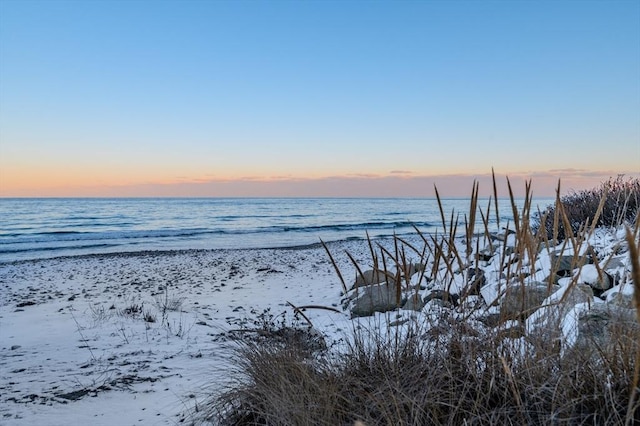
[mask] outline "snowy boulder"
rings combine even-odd
[[[404,310],[421,311],[424,307],[426,305],[426,301],[422,299],[419,293],[414,293],[408,297],[402,308]]]
[[[388,270],[378,269],[365,270],[361,273],[357,273],[354,284],[351,289],[375,284],[386,283],[392,284],[395,283],[398,277],[398,273],[394,273]],[[425,264],[418,262],[406,265],[406,270],[400,270],[399,275],[404,279],[409,278],[422,271],[425,269]]]
[[[376,312],[386,312],[396,309],[406,303],[401,294],[399,299],[396,285],[384,283],[371,285],[360,291],[356,298],[352,301],[350,311],[352,317],[360,317],[373,315]]]
[[[627,309],[632,309],[634,306],[633,294],[627,294],[619,292],[610,294],[612,296],[607,297],[606,302],[611,305]]]
[[[433,300],[438,300],[442,301],[441,306],[446,307],[453,307],[458,306],[459,296],[456,294],[452,294],[444,290],[432,290],[424,299],[425,304]]]
[[[601,262],[601,268],[611,277],[612,281],[612,285],[618,284],[624,280],[631,268],[630,259],[627,253],[623,254],[625,255],[616,256],[609,258],[606,260]]]
[[[520,284],[512,285],[508,287],[500,303],[500,313],[503,319],[515,319],[526,318],[541,306],[542,302],[546,299],[549,294],[549,286],[541,282],[533,282],[525,285]]]
[[[487,247],[478,251],[478,260],[485,262],[489,262],[493,257],[495,253],[495,249],[491,251],[491,248]]]
[[[405,273],[410,277],[419,272],[421,272],[425,270],[426,266],[425,264],[420,262],[415,262],[417,263],[413,263],[409,264],[408,269]]]
[[[636,318],[635,311],[631,309],[617,308],[613,308],[609,305],[600,303],[593,306],[590,309],[581,311],[578,316],[577,327],[578,329],[576,345],[581,348],[592,346],[602,348],[612,345],[616,345],[620,339],[634,338],[627,335],[631,333],[636,335],[640,328]]]
[[[515,231],[509,229],[509,230],[503,228],[501,232],[491,233],[490,236],[494,241],[504,242],[508,242],[510,236],[512,236],[512,238],[515,238]]]
[[[581,284],[586,284],[590,286],[595,290],[603,291],[607,290],[612,287],[612,280],[610,276],[605,272],[598,270],[595,265],[591,264],[589,265],[585,265],[577,272],[576,281]]]
[[[362,286],[366,286],[386,282],[395,282],[395,275],[388,271],[377,269],[373,269],[371,270],[367,270],[362,272],[362,274],[358,273],[353,286],[352,289],[357,288]]]
[[[563,276],[569,275],[569,272],[573,271],[576,268],[578,268],[587,264],[588,260],[585,256],[575,256],[572,254],[568,255],[560,251],[551,254],[551,265],[554,270],[559,274]]]
[[[594,299],[593,290],[587,285],[579,284],[575,285],[568,279],[564,279],[564,284],[558,288],[547,298],[542,303],[542,307],[532,314],[527,320],[527,329],[531,332],[540,335],[547,335],[556,333],[559,329],[560,325],[566,316],[576,305],[585,304],[587,307],[594,303]]]
[[[612,257],[606,260],[603,265],[603,269],[609,273],[613,273],[618,270],[622,270],[623,273],[630,266],[629,261],[629,257],[627,253]]]
[[[479,295],[482,287],[486,284],[487,280],[483,270],[478,268],[474,268],[470,267],[467,271],[467,284],[462,292],[463,298],[472,295]]]
[[[623,308],[630,309],[635,306],[634,299],[634,290],[632,285],[629,283],[615,286],[610,289],[601,295],[606,301],[609,305],[616,306]]]

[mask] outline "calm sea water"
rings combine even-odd
[[[73,255],[151,250],[294,247],[316,244],[321,240],[330,241],[365,238],[367,233],[374,238],[415,233],[414,225],[426,234],[440,229],[441,220],[436,199],[227,199],[217,198],[197,199],[169,198],[112,199],[0,199],[0,262]],[[448,216],[453,209],[463,216],[468,210],[469,200],[447,199],[442,201]],[[502,225],[510,218],[511,209],[508,200],[501,200],[499,206]],[[542,209],[553,200],[535,200]],[[496,227],[495,213],[491,213],[491,226]],[[479,204],[486,208],[486,201]]]

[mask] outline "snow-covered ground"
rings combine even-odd
[[[341,309],[342,287],[329,258],[322,246],[297,249],[232,250],[164,252],[85,256],[0,264],[0,423],[4,425],[58,425],[81,424],[104,425],[172,425],[193,414],[208,396],[225,385],[234,362],[233,342],[226,337],[229,330],[245,327],[269,308],[268,314],[293,313],[287,301],[297,306],[318,305]],[[610,299],[616,291],[631,294],[630,265],[620,253],[624,254],[623,233],[604,230],[595,234],[590,242],[602,256],[620,258],[618,286],[608,292]],[[354,283],[355,268],[346,255],[346,250],[363,266],[371,266],[369,248],[361,241],[330,243],[330,249],[348,284]],[[319,309],[310,309],[305,312],[316,328],[330,339],[342,337],[352,321],[348,312],[340,313]],[[499,293],[500,274],[491,274],[495,262],[487,261],[481,265],[487,278],[484,293]],[[551,249],[539,255],[534,267],[541,280],[549,271]],[[575,340],[575,333],[571,326],[578,305],[561,325],[567,338]],[[545,304],[559,298],[571,278],[563,278],[557,291]],[[578,280],[592,281],[592,268],[586,268]],[[403,315],[417,317],[414,311],[404,311]]]
[[[302,249],[192,251],[75,257],[0,265],[0,425],[22,424],[169,425],[178,423],[181,414],[195,410],[197,403],[226,380],[232,344],[221,335],[270,308],[272,313],[293,312],[285,303],[339,306],[341,286],[325,250],[316,247]],[[346,315],[323,310],[311,310],[306,313],[329,333],[348,320]],[[337,260],[346,267],[345,247],[353,254],[364,250],[360,243],[333,244]],[[145,322],[144,315],[155,318],[155,322]]]

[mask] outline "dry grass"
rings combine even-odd
[[[369,240],[373,267],[393,277],[398,293],[408,291],[409,281],[402,278],[411,267],[409,252],[430,267],[419,273],[450,290],[456,274],[467,274],[457,315],[421,316],[423,322],[411,321],[398,327],[355,327],[345,338],[346,346],[313,352],[299,347],[299,343],[268,340],[243,342],[238,348],[235,381],[231,388],[212,397],[201,412],[196,422],[207,420],[222,425],[352,425],[362,422],[367,425],[628,425],[640,423],[640,337],[637,325],[619,327],[608,345],[593,343],[573,348],[563,348],[548,338],[513,339],[504,328],[485,326],[475,320],[487,307],[472,300],[477,291],[471,270],[481,263],[480,246],[495,250],[505,283],[517,283],[523,288],[529,281],[537,257],[560,241],[574,253],[602,222],[601,217],[614,214],[616,226],[629,220],[631,213],[606,206],[609,198],[622,183],[618,180],[608,183],[597,202],[581,210],[584,220],[575,228],[576,217],[569,204],[558,196],[556,204],[547,210],[539,228],[530,225],[532,195],[528,183],[524,205],[519,211],[509,185],[514,222],[506,224],[506,232],[514,230],[515,246],[510,254],[505,245],[493,242],[488,219],[497,196],[496,192],[484,210],[478,207],[477,184],[473,188],[469,212],[462,218],[452,212],[448,220],[441,207],[443,235],[422,235],[424,247],[416,247],[397,237],[391,250]],[[640,267],[638,259],[640,226],[637,199],[618,191],[617,201],[624,199],[624,209],[635,208],[634,223],[626,234],[632,258],[636,310],[640,322]],[[454,240],[461,234],[465,237],[460,251]],[[484,229],[476,231],[476,212]],[[574,264],[578,265],[584,255],[574,254]],[[347,287],[342,274],[338,272],[346,293]],[[459,233],[459,223],[463,223],[464,231]],[[357,271],[362,274],[360,266],[354,261]]]

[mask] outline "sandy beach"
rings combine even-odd
[[[0,365],[1,423],[6,425],[31,424],[155,425],[174,424],[195,411],[208,394],[224,385],[232,355],[233,342],[226,338],[225,331],[242,326],[267,309],[274,315],[293,311],[285,304],[338,306],[341,286],[325,250],[318,246],[296,249],[188,251],[129,253],[62,258],[0,264]],[[338,333],[348,319],[347,315],[323,310],[310,310],[306,314],[326,331]],[[355,241],[331,244],[336,260],[345,271],[353,269],[344,253],[346,249],[358,259],[367,259],[366,246]]]

